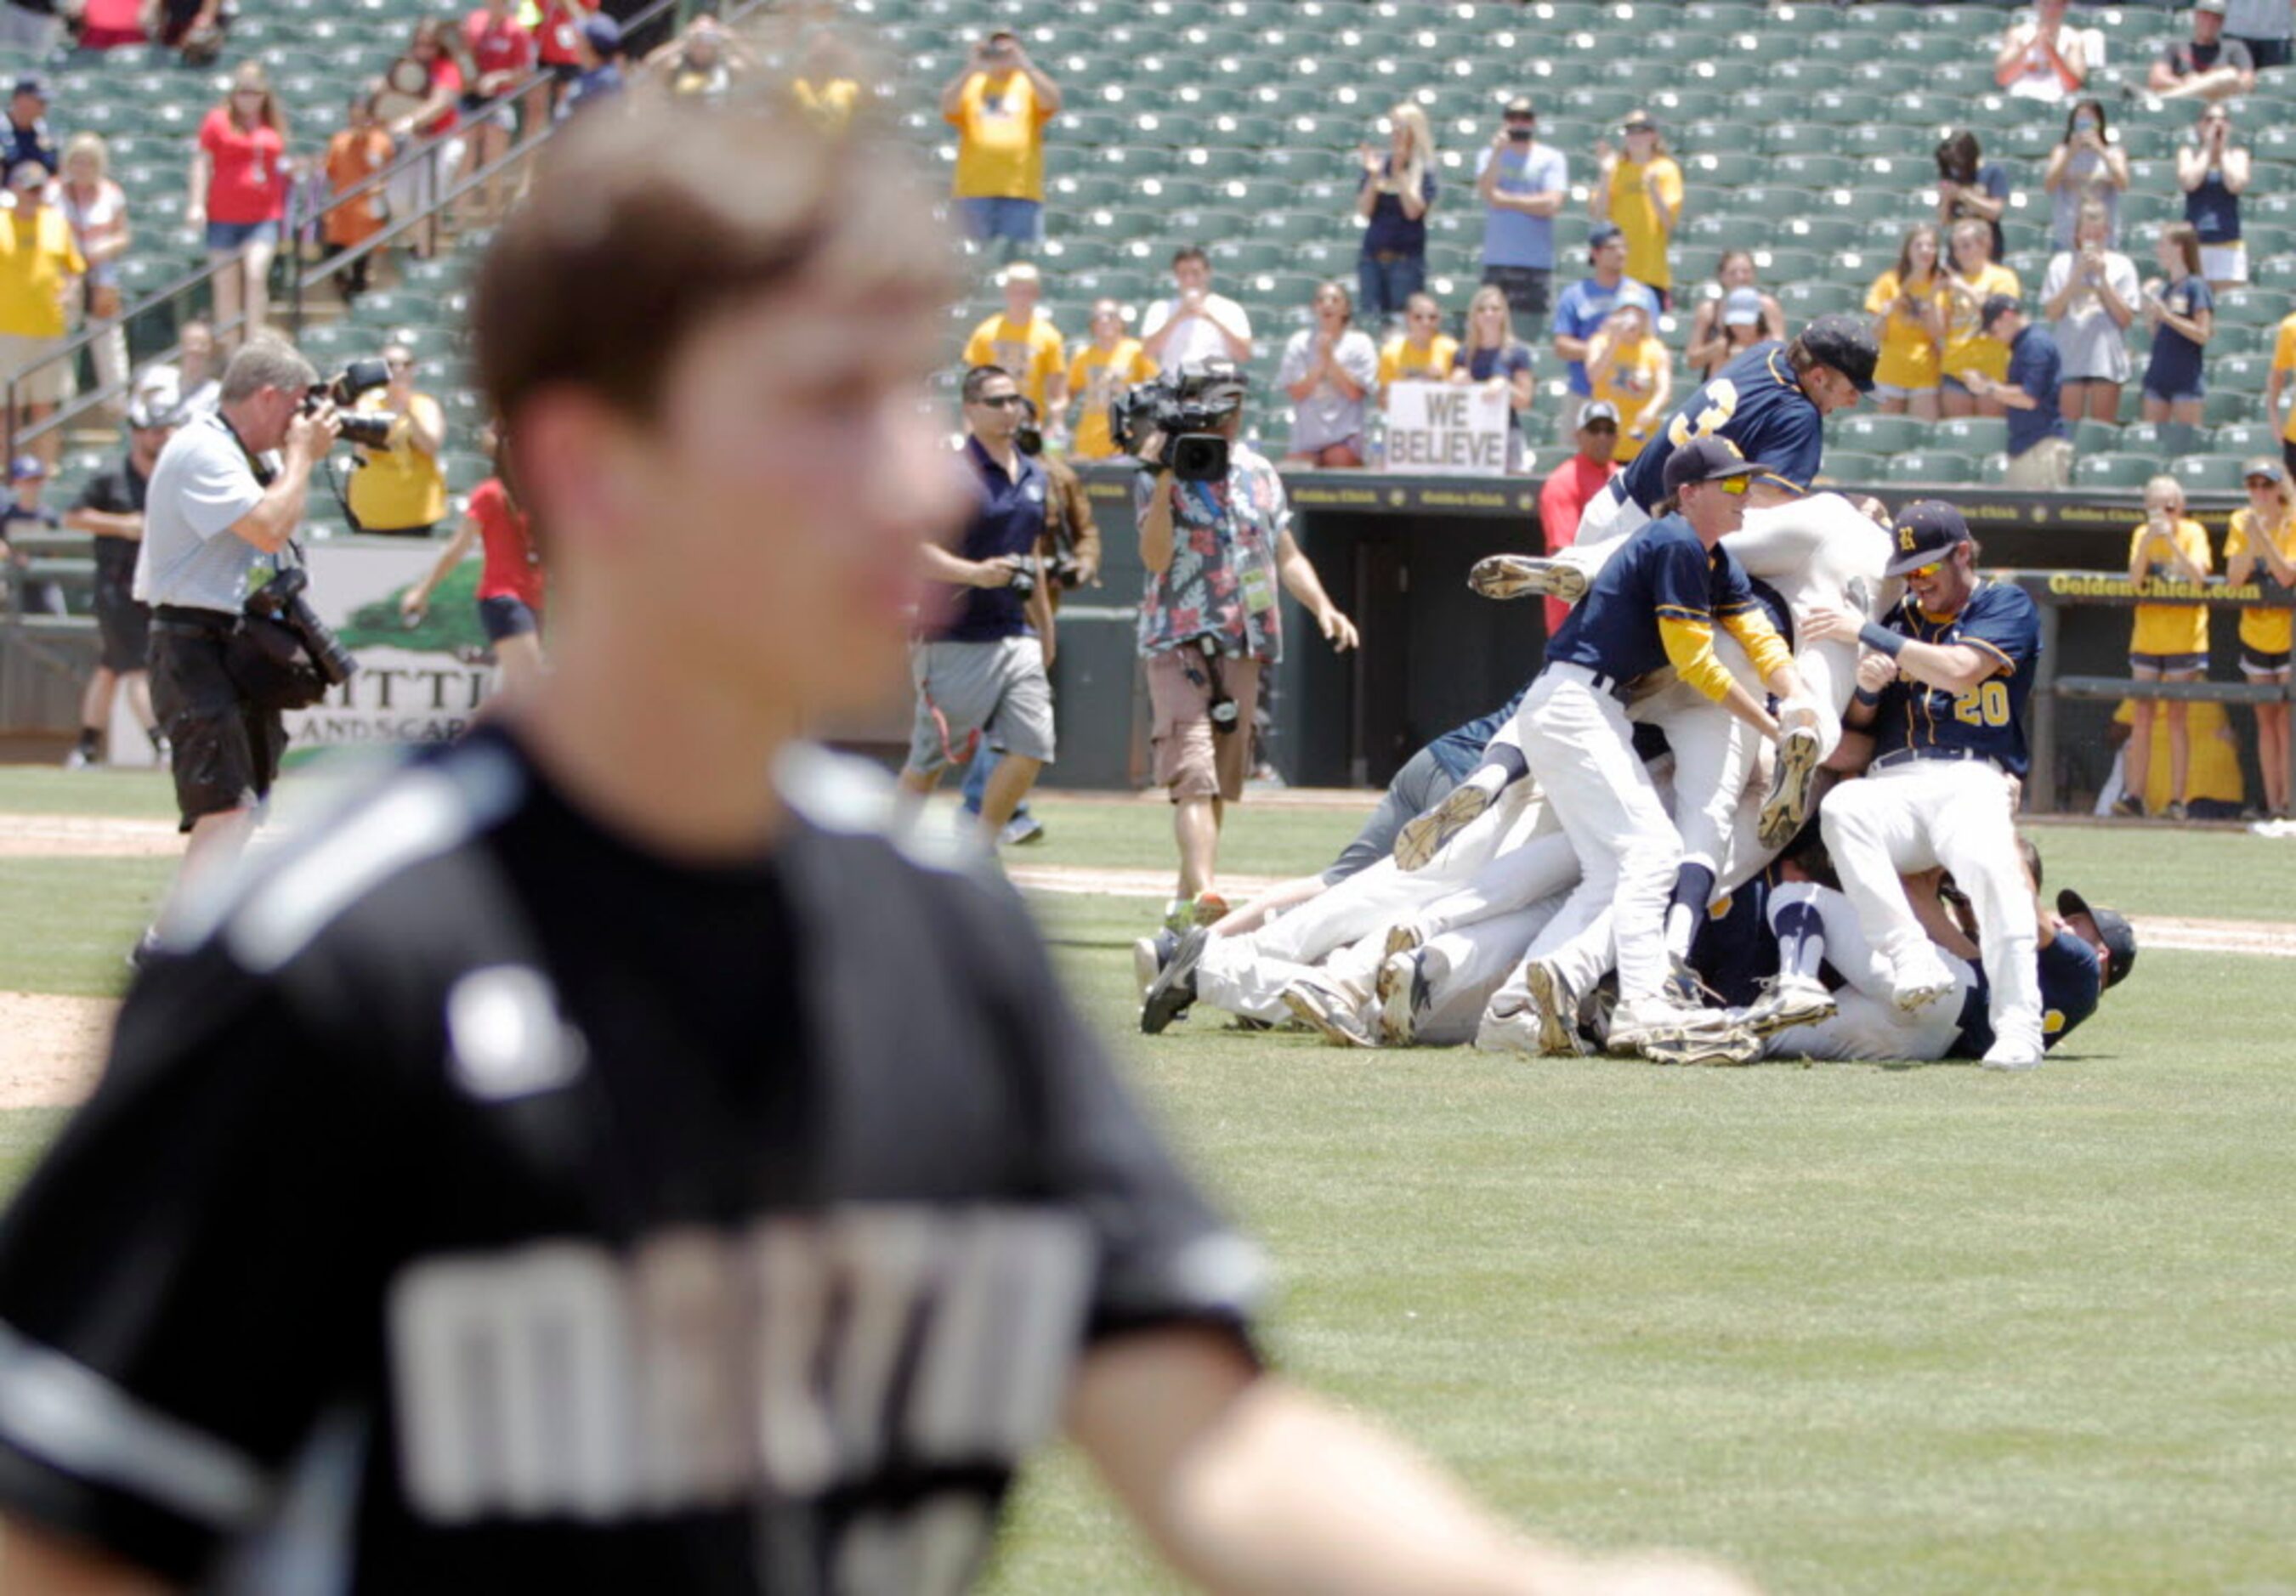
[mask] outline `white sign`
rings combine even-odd
[[[1386,411],[1385,463],[1389,471],[1415,474],[1496,476],[1505,473],[1508,431],[1514,422],[1505,391],[1480,385],[1401,380],[1390,385]]]
[[[307,596],[319,617],[334,628],[359,661],[359,671],[312,708],[285,715],[291,753],[324,748],[449,741],[463,734],[492,687],[495,669],[487,659],[464,581],[442,583],[422,627],[406,627],[397,613],[398,599],[430,569],[443,547],[443,540],[354,537],[314,540],[305,544],[312,574]],[[480,565],[467,560],[457,574],[474,580]]]

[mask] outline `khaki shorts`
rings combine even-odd
[[[1152,730],[1154,781],[1168,788],[1171,799],[1215,797],[1231,802],[1241,800],[1252,765],[1253,724],[1261,666],[1257,659],[1223,657],[1218,665],[1220,684],[1236,704],[1237,718],[1234,731],[1216,733],[1208,713],[1213,695],[1210,664],[1200,652],[1173,649],[1150,653],[1144,661],[1152,709]]]
[[[0,334],[0,378],[43,361],[37,370],[23,372],[13,390],[20,404],[57,405],[70,397],[73,389],[71,362],[49,358],[63,348],[67,339]]]
[[[2075,447],[2068,438],[2045,438],[2007,462],[2003,486],[2021,489],[2061,489],[2069,486]]]

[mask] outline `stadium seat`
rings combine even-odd
[[[2210,453],[2249,456],[2259,454],[2278,455],[2281,437],[2267,422],[2231,422],[2214,429],[2210,437]]]
[[[1809,189],[1848,187],[1860,176],[1859,163],[1849,156],[1829,152],[1774,152],[1767,178],[1773,183]],[[1828,151],[1839,145],[1838,130],[1829,129],[1825,145]]]
[[[1837,438],[1849,447],[1886,456],[1922,447],[1929,440],[1931,423],[1912,415],[1851,413],[1840,417],[1828,430],[1829,439]]]
[[[1917,448],[1898,454],[1885,462],[1885,479],[1891,483],[1956,485],[1975,481],[1974,462],[1970,455]]]
[[[2006,446],[2006,422],[1999,417],[1972,416],[1943,419],[1935,424],[1931,438],[1941,446],[1974,454],[2002,451]]]
[[[1757,181],[1769,170],[1771,163],[1761,157],[1744,151],[1704,151],[1687,156],[1682,161],[1686,184],[1695,188],[1708,190],[1732,190]]]
[[[1851,283],[1832,281],[1807,281],[1784,283],[1775,291],[1790,327],[1798,327],[1816,316],[1840,312],[1855,312],[1862,309],[1865,294],[1864,288]]]
[[[2169,462],[2169,471],[2183,483],[2188,492],[2239,492],[2243,487],[2243,458],[2235,454],[2194,454],[2177,457]]]
[[[2122,453],[2077,455],[2072,470],[2072,482],[2076,487],[2089,489],[2140,489],[2155,472],[2157,462],[2152,456]]]
[[[2212,427],[2253,421],[2261,413],[2261,381],[2255,388],[2212,389],[2203,400],[2202,420],[2204,424]]]
[[[1862,485],[1877,484],[1885,480],[1884,462],[1882,455],[1853,450],[1828,447],[1824,453],[1821,477],[1836,482]]]
[[[2114,452],[2123,447],[2122,429],[2116,424],[2084,417],[2072,424],[2072,440],[2078,455],[2084,456]]]

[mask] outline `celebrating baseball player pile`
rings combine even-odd
[[[1789,342],[1757,346],[1690,397],[1562,559],[1497,555],[1476,567],[1470,585],[1493,599],[1542,593],[1576,606],[1549,642],[1544,666],[1465,777],[1395,831],[1393,857],[1339,879],[1287,887],[1206,929],[1139,950],[1145,1031],[1159,1033],[1198,1002],[1267,1024],[1297,1019],[1341,1046],[1473,1044],[1488,1051],[1570,1056],[1596,1050],[1665,1062],[1743,1064],[1760,1059],[1980,1059],[1988,1068],[2030,1069],[2134,966],[2128,922],[2068,890],[2045,904],[2038,859],[2013,823],[2028,756],[2022,720],[2039,653],[2038,612],[2022,591],[1978,575],[1978,547],[1953,505],[1921,500],[1897,513],[1812,492],[1822,415],[1871,389],[1874,347],[1862,325],[1825,316]]]

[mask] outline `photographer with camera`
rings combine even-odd
[[[1199,360],[1127,394],[1115,416],[1119,444],[1142,462],[1133,495],[1147,577],[1137,634],[1152,700],[1155,779],[1170,794],[1179,860],[1177,896],[1167,911],[1168,921],[1218,912],[1212,891],[1225,805],[1239,801],[1252,765],[1251,729],[1263,672],[1282,659],[1278,582],[1309,611],[1323,636],[1341,651],[1357,646],[1357,628],[1327,596],[1313,567],[1292,539],[1285,490],[1273,463],[1239,440],[1247,381],[1232,361]]]
[[[976,508],[955,551],[931,541],[920,546],[924,577],[954,590],[928,600],[911,658],[917,710],[901,786],[920,798],[933,792],[945,768],[984,756],[991,738],[1002,754],[980,798],[980,823],[985,839],[994,847],[1056,746],[1045,641],[1049,603],[1036,552],[1046,530],[1048,479],[1043,467],[1017,446],[1027,401],[1012,375],[994,364],[967,370],[961,388],[968,438],[962,454],[978,485]]]
[[[416,361],[409,346],[394,342],[383,350],[381,362],[389,377],[386,385],[357,395],[354,417],[380,419],[387,439],[380,447],[361,446],[346,494],[346,511],[355,533],[430,538],[447,515],[447,485],[439,456],[445,442],[447,421],[438,399],[414,388]]]
[[[251,335],[225,367],[217,410],[189,415],[160,453],[149,485],[135,596],[152,606],[150,692],[168,742],[182,829],[189,837],[182,879],[190,882],[234,857],[253,829],[256,806],[271,787],[286,740],[275,684],[247,655],[254,629],[247,588],[249,573],[267,555],[275,568],[302,520],[312,473],[337,437],[340,425],[308,362],[282,338]],[[280,596],[299,620],[308,612],[288,593]]]

